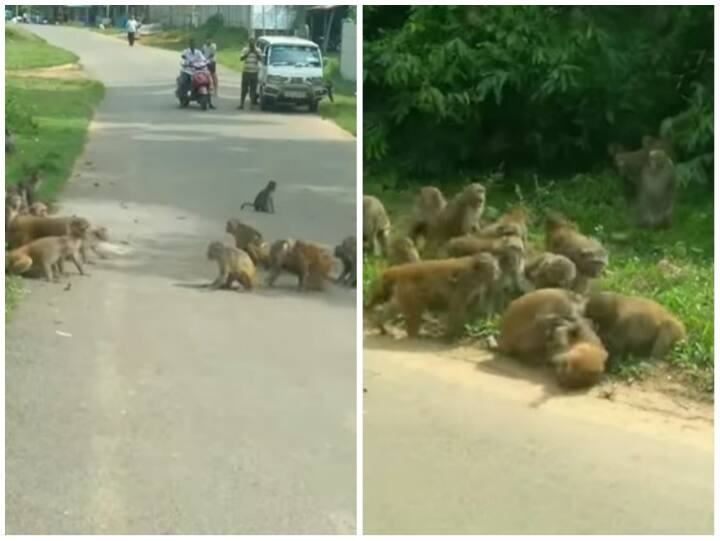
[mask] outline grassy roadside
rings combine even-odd
[[[187,47],[187,43],[192,36],[199,46],[204,42],[206,38],[211,37],[218,47],[217,59],[220,65],[241,73],[243,64],[240,58],[240,53],[247,43],[247,32],[243,29],[209,26],[203,26],[193,30],[170,30],[141,37],[139,41],[144,45],[180,51]],[[326,99],[320,103],[319,112],[322,117],[332,120],[339,126],[353,135],[357,135],[356,94],[356,86],[354,82],[344,80],[340,75],[339,55],[330,52],[326,58],[324,73],[326,79],[333,82],[334,104]],[[118,29],[108,29],[104,30],[94,29],[103,34],[125,38]]]
[[[38,37],[19,29],[6,29],[5,43],[7,64],[14,68],[6,72],[6,126],[15,134],[17,153],[5,159],[5,185],[9,186],[23,180],[23,166],[36,166],[42,169],[43,181],[39,196],[44,201],[53,202],[69,178],[75,161],[83,150],[88,126],[93,114],[94,108],[102,98],[104,90],[100,83],[82,78],[55,78],[39,72],[37,76],[26,72],[21,76],[14,70],[27,70],[75,62],[78,58],[71,53],[50,45]],[[17,303],[21,290],[21,282],[17,277],[6,278],[5,284],[6,302],[6,317]]]
[[[628,228],[624,204],[617,179],[612,172],[539,183],[532,179],[507,179],[495,184],[492,177],[485,178],[489,196],[486,217],[495,217],[512,205],[522,202],[529,209],[534,220],[531,228],[530,243],[537,248],[543,247],[542,218],[549,209],[559,210],[578,223],[582,230],[598,238],[610,251],[610,263],[607,271],[598,284],[602,289],[651,298],[667,307],[685,323],[689,334],[687,343],[678,347],[668,364],[676,378],[704,397],[711,398],[714,387],[713,260],[713,201],[703,189],[688,187],[684,190],[677,207],[674,227],[667,231],[639,231]],[[400,188],[394,176],[381,177],[369,175],[365,177],[365,192],[380,197],[391,216],[394,233],[401,234],[412,206],[414,196],[419,186],[431,184],[442,185],[446,194],[454,194],[461,184],[450,185],[441,181],[404,182]],[[628,381],[642,380],[654,374],[656,368],[642,359],[624,359],[615,365],[612,376]],[[365,255],[363,270],[363,285],[366,291],[375,278],[386,266],[385,260]],[[475,321],[468,328],[470,334],[485,335],[494,333],[498,318],[486,321]]]

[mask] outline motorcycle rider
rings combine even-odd
[[[183,94],[187,93],[192,83],[192,77],[194,73],[193,65],[196,63],[202,63],[207,61],[201,50],[197,49],[195,45],[195,40],[191,38],[188,43],[188,48],[184,50],[181,56],[183,60],[180,78],[180,89]],[[215,109],[211,98],[212,92],[209,96],[209,106],[211,109]]]
[[[208,69],[212,76],[215,96],[217,97],[218,87],[218,82],[216,70],[216,62],[215,55],[216,57],[217,48],[216,44],[208,37],[203,45],[202,52],[208,62]]]

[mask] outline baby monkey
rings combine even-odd
[[[276,183],[274,180],[270,180],[265,188],[259,192],[253,202],[246,202],[241,205],[241,210],[244,210],[246,206],[252,207],[256,212],[275,213],[273,198],[273,195],[276,189]]]

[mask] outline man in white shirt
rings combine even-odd
[[[196,48],[194,39],[190,39],[188,48],[184,50],[181,56],[183,60],[181,74],[181,89],[185,93],[192,83],[192,77],[194,73],[193,64],[207,62],[207,60],[203,54],[202,51]],[[209,101],[209,106],[211,109],[215,109],[211,98]]]
[[[217,96],[218,88],[218,81],[216,71],[216,61],[215,57],[217,50],[216,43],[212,42],[211,38],[207,38],[203,46],[202,51],[204,55],[208,62],[208,68],[212,76],[215,96]]]
[[[131,15],[126,24],[126,30],[128,38],[128,42],[131,47],[134,45],[135,37],[138,25],[136,19]]]

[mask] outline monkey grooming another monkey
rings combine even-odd
[[[285,240],[272,246],[276,250],[271,249],[271,270],[267,285],[272,286],[283,270],[298,276],[298,289],[302,291],[307,289],[318,290],[324,290],[326,282],[330,280],[330,274],[334,266],[334,260],[328,251],[319,246],[298,240],[293,242]]]
[[[676,343],[685,339],[687,335],[683,323],[665,308],[656,302],[649,299],[628,296],[607,292],[590,294],[585,315],[596,324],[600,337],[612,355],[623,356],[629,354],[663,361]]]
[[[429,228],[438,215],[445,207],[447,203],[441,191],[437,187],[431,186],[422,187],[416,198],[408,236],[416,245],[420,239],[424,241],[427,237]]]
[[[339,283],[344,284],[350,287],[356,287],[357,262],[356,241],[355,235],[344,238],[340,245],[336,246],[334,250],[334,256],[342,261],[343,269],[338,279]]]
[[[273,213],[275,212],[273,199],[276,188],[276,183],[274,180],[270,180],[265,188],[259,192],[252,203],[248,202],[241,204],[241,210],[244,210],[247,205],[252,208],[257,212]]]
[[[446,338],[454,338],[461,333],[468,319],[468,309],[474,302],[482,302],[484,298],[493,288],[500,275],[500,270],[496,259],[489,254],[482,253],[476,255],[462,258],[426,261],[405,264],[389,268],[383,272],[375,285],[374,290],[368,305],[369,310],[384,304],[382,322],[378,321],[380,329],[384,331],[385,316],[397,310],[404,315],[408,337],[416,337],[419,333],[422,316],[425,310],[431,308],[447,309]]]
[[[388,261],[390,265],[400,265],[400,264],[417,262],[421,260],[419,253],[413,241],[410,237],[400,237],[392,241],[389,248]]]
[[[552,288],[572,289],[577,277],[577,270],[574,263],[566,256],[549,252],[544,252],[530,261],[525,267],[525,276],[530,283],[532,283],[535,289]]]
[[[207,256],[208,260],[214,260],[217,262],[219,269],[218,277],[208,286],[212,289],[226,288],[231,289],[234,282],[238,282],[248,291],[252,290],[255,286],[256,269],[249,255],[244,251],[235,247],[229,247],[218,241],[214,241],[209,244],[207,251]]]
[[[372,255],[387,255],[388,251],[388,245],[391,223],[385,208],[381,201],[377,197],[366,195],[363,198],[363,245],[365,250],[370,246]]]
[[[428,236],[435,250],[451,238],[466,235],[479,231],[479,221],[484,211],[486,196],[486,189],[482,184],[472,183],[464,188],[459,194],[455,195],[437,215],[430,225]]]
[[[68,235],[58,236],[48,236],[33,241],[9,252],[6,257],[6,270],[11,273],[22,274],[35,269],[42,269],[48,282],[57,281],[60,274],[64,274],[63,261],[66,257],[71,259],[80,274],[85,274],[79,260],[79,252],[81,244],[90,225],[84,218],[73,218],[68,225]]]
[[[608,254],[604,247],[595,239],[586,236],[580,233],[576,225],[566,220],[557,213],[553,213],[548,216],[546,223],[546,249],[550,252],[566,256],[576,265],[577,273],[573,288],[576,292],[585,293],[588,289],[590,280],[600,276],[608,264]]]
[[[635,223],[641,227],[667,227],[671,225],[676,194],[677,182],[674,165],[667,153],[660,149],[649,150],[647,165],[642,169],[635,202]]]

